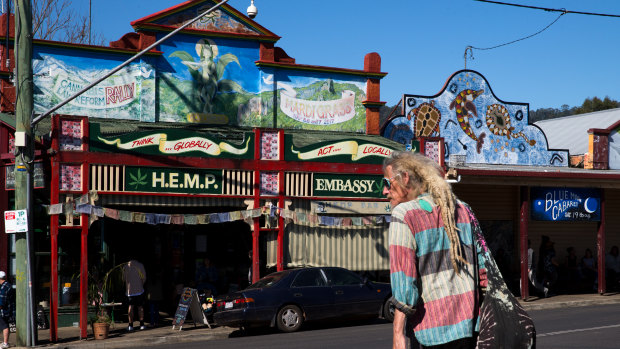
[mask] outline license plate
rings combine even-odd
[[[233,303],[231,302],[226,302],[225,305],[225,309],[229,309],[233,307]]]

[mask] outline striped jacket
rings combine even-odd
[[[479,294],[479,286],[486,285],[486,272],[483,255],[475,246],[470,217],[463,202],[458,201],[456,222],[467,265],[462,267],[459,275],[452,267],[450,253],[450,242],[444,228],[439,208],[429,194],[423,194],[414,200],[397,205],[393,210],[389,231],[390,267],[392,291],[397,308],[407,313],[415,310],[409,320],[413,322],[415,336],[422,345],[427,346],[437,345],[472,336],[477,323],[480,303]]]

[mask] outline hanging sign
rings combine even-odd
[[[254,135],[250,132],[244,133],[241,140],[237,142],[221,139],[212,135],[186,130],[176,130],[140,131],[112,137],[105,136],[101,133],[100,124],[92,123],[90,127],[90,141],[89,145],[91,151],[112,152],[119,152],[154,155],[186,156],[203,157],[234,158],[253,158]]]
[[[390,156],[394,150],[399,150],[381,144],[369,142],[363,139],[347,139],[343,140],[318,142],[304,147],[298,147],[294,145],[292,135],[285,135],[285,160],[290,161],[307,161],[330,162],[355,163],[381,164],[385,158]]]
[[[324,174],[318,173],[313,175],[313,196],[318,197],[356,197],[379,198],[383,198],[382,191],[382,176],[378,175],[344,175]]]
[[[530,193],[531,197],[531,215],[533,220],[550,221],[600,221],[600,192],[598,189],[582,188],[559,188],[540,187],[536,188],[532,188]]]
[[[125,191],[148,192],[163,192],[176,193],[199,194],[222,194],[222,170],[183,168],[143,167],[125,166]]]
[[[27,212],[24,208],[23,210],[18,210],[8,211],[4,211],[5,229],[6,234],[15,233],[27,232],[28,230]]]

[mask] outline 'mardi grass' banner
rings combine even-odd
[[[169,129],[138,132],[111,137],[105,137],[101,135],[99,124],[90,124],[90,150],[105,152],[125,152],[156,155],[165,155],[182,156],[234,158],[249,159],[253,158],[254,134],[250,132],[246,133],[242,144],[236,144],[196,132],[184,130],[175,130]]]
[[[292,136],[286,134],[285,139],[285,160],[290,161],[307,161],[330,162],[381,164],[384,158],[390,156],[395,149],[363,140],[357,140],[353,139],[338,141],[322,142],[299,148],[295,147],[292,141]]]

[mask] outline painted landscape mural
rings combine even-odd
[[[275,108],[276,126],[280,128],[359,132],[365,132],[365,109],[361,102],[366,99],[365,88],[365,79],[354,80],[350,77],[336,74],[330,75],[287,70],[278,72],[274,74],[263,73],[261,80],[262,97],[239,107],[238,119],[239,125],[250,126],[272,126]],[[275,89],[277,98],[274,103],[273,94]]]
[[[160,44],[155,52],[130,65],[61,108],[59,113],[152,122],[192,123],[249,127],[268,127],[365,133],[366,129],[366,110],[362,103],[366,98],[366,77],[323,68],[313,68],[274,64],[268,65],[257,64],[260,58],[260,44],[258,40],[247,39],[255,35],[276,41],[278,37],[233,10],[222,7],[200,19],[191,26],[192,32],[182,32]],[[35,109],[37,113],[46,111],[128,59],[132,53],[120,54],[99,50],[46,47],[37,52],[33,61],[35,78]],[[137,25],[177,27],[192,19],[213,5],[214,1],[201,1],[172,8],[168,11],[136,21]],[[164,31],[157,33],[158,37],[165,35]]]
[[[170,72],[160,72],[160,93],[159,108],[161,121],[217,124],[252,127],[272,127],[302,129],[315,129],[357,132],[365,132],[365,109],[361,102],[366,99],[364,78],[357,79],[341,74],[329,74],[291,70],[259,69],[255,63],[258,59],[258,47],[251,43],[240,44],[229,39],[196,39],[190,36],[187,41],[177,42],[170,46],[161,46],[170,67]],[[274,90],[277,94],[274,101]]]
[[[465,155],[465,163],[480,164],[531,165],[540,166],[568,166],[568,152],[564,150],[549,150],[544,133],[538,128],[528,122],[529,106],[525,103],[507,103],[497,98],[485,78],[477,72],[465,70],[456,73],[449,78],[443,90],[436,96],[405,95],[403,99],[404,116],[398,117],[390,121],[383,130],[383,136],[407,145],[421,137],[442,137],[445,142],[445,155],[446,161],[453,155]]]
[[[155,70],[149,62],[144,60],[129,65],[122,69],[59,109],[57,113],[72,115],[88,115],[93,117],[123,119],[151,122],[155,120]],[[55,106],[118,66],[122,61],[109,59],[93,56],[86,59],[82,56],[72,56],[66,53],[47,51],[33,54],[34,109],[35,113],[42,113]]]

